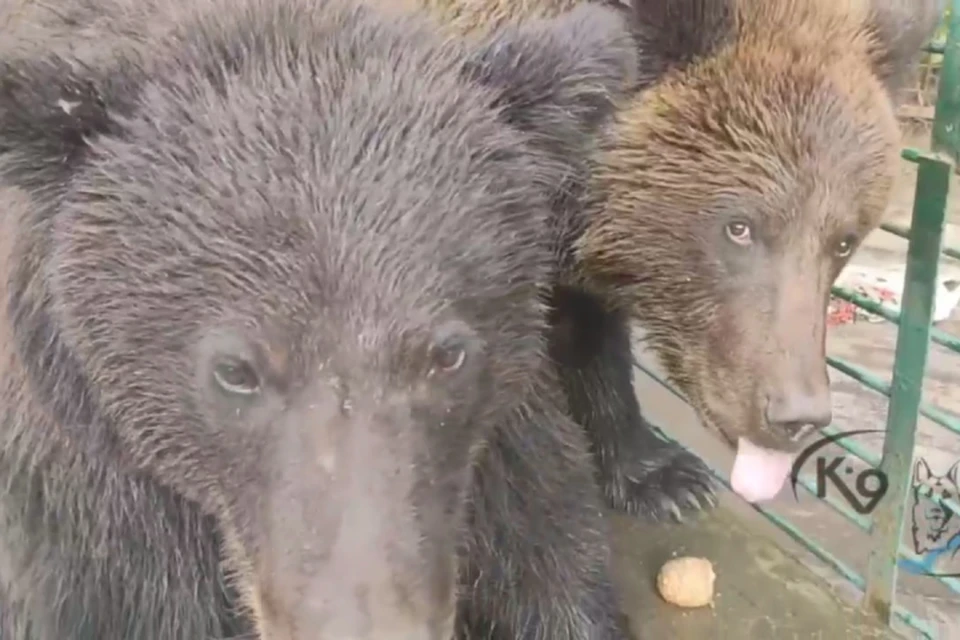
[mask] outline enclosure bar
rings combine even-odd
[[[837,440],[834,444],[842,447],[874,468],[880,467],[880,459],[865,449],[857,447],[843,447],[843,440]],[[945,501],[938,496],[934,499],[942,506],[946,507],[955,513],[960,513],[960,506],[955,497]],[[826,436],[833,436],[839,434],[841,431],[832,425],[820,429],[820,433]]]
[[[880,464],[880,459],[855,441],[842,438],[837,440],[833,443],[843,449],[871,467],[876,467]],[[820,435],[825,436],[834,436],[841,433],[840,429],[832,425],[829,425],[821,429]]]
[[[952,576],[936,575],[931,575],[927,574],[927,576],[936,580],[955,593],[960,594],[960,579]],[[906,545],[902,545],[899,553],[902,558],[921,565],[924,564],[924,558],[920,556],[906,546]]]
[[[907,240],[909,240],[910,234],[910,228],[894,223],[884,223],[879,227],[883,230]],[[944,255],[951,258],[960,260],[960,250],[945,246],[941,251]]]
[[[837,440],[834,444],[842,448],[861,460],[871,467],[875,469],[880,466],[880,459],[865,449],[854,443],[849,443],[844,440]],[[960,513],[960,502],[955,498],[945,500],[939,496],[930,497],[937,501],[940,505],[949,509],[954,513]],[[840,429],[832,425],[829,425],[820,430],[821,434],[827,436],[834,436],[841,433]]]
[[[798,477],[797,483],[809,494],[815,499],[825,503],[841,516],[850,521],[858,528],[869,534],[871,523],[870,519],[855,512],[830,495],[829,494],[822,498],[817,495],[817,486],[805,475]]]
[[[900,323],[900,313],[885,304],[879,303],[845,288],[839,287],[833,287],[831,292],[834,297],[839,298],[897,325]],[[960,355],[960,338],[931,327],[931,339],[936,343]]]
[[[865,369],[839,358],[827,356],[826,360],[829,365],[871,389],[882,395],[889,396],[890,392],[890,387],[883,379]]]
[[[808,549],[822,561],[834,568],[844,578],[863,592],[864,586],[864,579],[855,571],[830,552],[808,539],[806,535],[788,520],[774,513],[756,505],[750,505],[757,511],[794,540]],[[894,615],[910,627],[929,640],[936,640],[937,636],[926,621],[907,610],[897,605],[893,611]]]
[[[862,368],[837,358],[828,356],[827,360],[830,365],[875,391],[889,397],[891,393],[891,386],[880,378]],[[932,421],[936,424],[960,436],[960,420],[951,416],[938,408],[928,403],[920,402],[919,413]]]
[[[881,464],[880,458],[855,443],[849,442],[843,439],[838,439],[834,444],[843,448],[868,465],[873,468],[879,468]],[[939,504],[951,510],[955,513],[960,513],[960,503],[956,498],[948,499],[943,499],[937,496],[931,498],[936,500]],[[821,429],[820,433],[825,436],[832,436],[840,434],[842,431],[833,425],[829,425]]]
[[[854,442],[843,439],[839,439],[832,443],[842,448],[872,468],[879,468],[881,464],[881,459]],[[938,496],[930,498],[936,500],[939,504],[952,510],[956,513],[960,513],[960,505],[953,499],[944,500]],[[841,430],[832,425],[829,425],[821,429],[820,434],[824,436],[833,436],[841,434]]]
[[[823,498],[817,497],[817,486],[807,477],[801,475],[798,479],[798,484],[815,499],[825,503],[829,506],[839,515],[852,522],[856,527],[865,532],[869,533],[872,520],[855,512],[828,494]],[[949,576],[931,576],[947,588],[955,593],[960,594],[960,579]],[[899,556],[917,563],[923,563],[923,558],[918,555],[906,545],[901,544],[899,548]]]
[[[815,499],[825,503],[829,506],[839,515],[850,521],[862,531],[869,533],[871,523],[870,519],[856,513],[834,498],[828,495],[823,498],[817,497],[817,487],[806,477],[800,476],[797,483]],[[954,593],[960,594],[960,579],[948,576],[941,576],[930,576],[937,580]],[[899,556],[922,564],[923,559],[907,546],[901,544],[898,552]]]
[[[756,505],[751,505],[758,512],[793,539],[807,548],[822,561],[831,566],[847,580],[862,591],[864,587],[864,579],[855,571],[829,552],[816,545],[812,545],[806,541],[806,535],[788,520],[774,513]],[[936,640],[938,636],[927,621],[901,606],[896,605],[893,612],[897,618],[929,640]]]
[[[769,521],[789,535],[863,592],[865,583],[862,577],[844,563],[825,550],[820,548],[789,522],[755,505],[750,505]],[[910,627],[928,639],[935,640],[936,636],[925,621],[911,612],[899,606],[895,606],[894,612],[897,617]],[[634,359],[634,366],[680,400],[689,405],[685,397],[657,373]],[[655,434],[661,439],[682,446],[684,446],[655,425],[651,425]],[[707,465],[713,476],[729,490],[731,486],[725,476],[709,465]]]
[[[819,546],[788,520],[757,505],[749,505],[766,519],[820,559],[862,592],[865,585],[864,579],[854,570],[830,552]],[[896,605],[894,612],[897,618],[929,640],[936,640],[937,636],[925,620],[902,607]],[[637,364],[644,372],[673,393],[682,399],[683,398],[656,374],[641,365]],[[711,466],[707,465],[714,477],[726,488],[731,489],[726,477]],[[653,426],[654,431],[664,440],[683,446],[664,432],[659,427]]]
[[[817,494],[817,486],[805,475],[798,477],[798,484],[813,498],[825,503],[829,506],[839,515],[850,521],[863,532],[870,533],[871,520],[857,513],[828,494],[821,499]],[[937,580],[954,593],[960,594],[960,579],[951,576],[933,575],[931,577]],[[924,560],[906,545],[901,544],[898,552],[900,556],[922,565]]]
[[[856,443],[848,443],[843,439],[838,439],[834,444],[843,448],[864,462],[869,466],[875,468],[879,466],[880,462],[880,458]],[[821,429],[820,433],[824,436],[833,436],[841,434],[841,430],[832,424]]]
[[[873,468],[879,467],[880,459],[856,443],[851,441],[841,439],[834,443]],[[640,363],[634,359],[634,366],[676,397],[689,406],[687,399],[675,389],[672,385],[651,369]],[[955,499],[944,500],[937,495],[934,499],[941,505],[951,509],[956,513],[960,513],[960,503]],[[840,430],[836,427],[831,425],[820,430],[821,435],[830,436],[839,434]],[[664,435],[662,439],[673,440]],[[654,432],[661,433],[656,428]]]
[[[945,215],[953,165],[932,155],[919,162],[908,251],[901,321],[898,333],[881,469],[889,481],[888,489],[878,505],[874,515],[863,606],[889,625],[896,597],[897,553],[902,537],[907,497],[910,489],[912,460],[929,345],[936,281]],[[960,20],[956,11],[951,17],[946,57],[957,50],[960,40]],[[941,115],[959,122],[960,95],[954,104],[944,97],[946,111]],[[941,124],[940,147],[948,143],[955,134]],[[941,92],[958,92],[960,83],[954,78],[941,87]],[[954,9],[960,8],[960,0],[954,0]]]

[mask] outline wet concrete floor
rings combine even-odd
[[[760,527],[739,515],[731,505],[723,505],[685,525],[667,524],[651,527],[624,516],[616,516],[616,550],[619,556],[617,576],[636,638],[666,638],[680,640],[734,639],[739,640],[876,638],[896,637],[836,594],[829,583],[787,552]],[[664,562],[678,555],[704,556],[713,562],[716,576],[714,605],[695,609],[682,609],[661,599],[655,589],[655,576]]]

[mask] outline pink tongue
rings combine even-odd
[[[740,438],[731,476],[731,485],[734,491],[749,502],[754,503],[773,499],[777,495],[790,472],[793,461],[793,454],[762,448],[744,438]]]

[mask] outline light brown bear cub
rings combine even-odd
[[[658,438],[641,413],[633,389],[629,321],[638,320],[671,378],[693,404],[704,424],[740,450],[733,483],[750,500],[772,496],[782,484],[793,452],[804,436],[832,420],[824,351],[826,307],[831,284],[865,236],[879,225],[896,166],[899,137],[893,102],[942,12],[939,0],[634,0],[629,4],[610,1],[632,12],[641,64],[638,87],[603,132],[589,161],[592,177],[588,185],[570,184],[566,193],[588,192],[587,207],[558,206],[555,230],[560,259],[553,301],[552,352],[561,369],[574,414],[590,435],[607,498],[614,507],[656,519],[712,502],[712,476],[695,457]],[[407,0],[407,5],[425,7],[455,32],[476,36],[504,23],[560,13],[578,0]]]

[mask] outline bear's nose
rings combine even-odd
[[[822,391],[811,393],[798,390],[787,390],[770,396],[767,402],[765,416],[769,426],[784,433],[794,441],[798,441],[804,438],[814,430],[818,430],[830,424],[832,420],[832,407],[829,389],[827,388]]]

